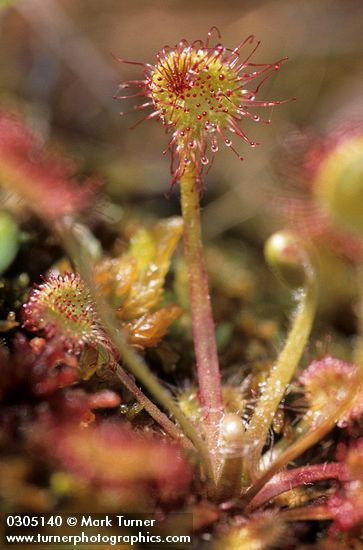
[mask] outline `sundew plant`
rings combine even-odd
[[[1,400],[0,441],[3,457],[0,467],[0,496],[7,512],[30,511],[144,512],[163,519],[176,532],[181,531],[173,512],[193,514],[194,547],[230,550],[276,548],[361,548],[363,513],[363,306],[362,268],[363,134],[361,126],[347,124],[334,133],[294,142],[300,179],[293,198],[283,197],[275,209],[278,222],[254,255],[232,252],[203,243],[201,204],[208,196],[213,162],[220,148],[231,150],[229,162],[237,164],[243,180],[245,151],[260,145],[252,137],[254,126],[271,125],[277,109],[292,108],[294,97],[270,98],[268,84],[290,70],[287,58],[261,63],[258,59],[269,54],[254,36],[238,37],[235,46],[224,44],[220,31],[213,26],[204,39],[182,40],[157,52],[149,62],[117,58],[117,71],[122,72],[130,65],[140,76],[121,81],[114,101],[136,103],[122,115],[140,112],[142,125],[136,124],[135,134],[151,122],[166,133],[165,168],[170,184],[160,202],[180,197],[180,214],[162,218],[115,200],[101,179],[87,176],[42,134],[41,126],[28,123],[25,108],[3,105],[0,112],[0,253],[1,295],[0,396]],[[331,265],[350,273],[353,288],[351,295],[352,336],[320,350],[313,329],[328,290]],[[255,310],[267,297],[289,324],[259,317]],[[96,213],[104,211],[122,212],[121,222]],[[270,279],[272,293],[262,287]]]

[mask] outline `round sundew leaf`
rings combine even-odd
[[[43,330],[48,338],[55,336],[63,341],[66,348],[79,352],[86,344],[95,346],[99,343],[105,343],[106,338],[100,326],[96,312],[90,296],[79,274],[67,273],[63,276],[55,276],[51,275],[41,284],[34,288],[30,295],[27,303],[23,306],[24,326],[32,331]]]
[[[179,180],[190,164],[195,168],[199,179],[218,151],[220,140],[242,159],[235,149],[232,141],[235,136],[247,142],[250,146],[255,147],[257,143],[249,139],[242,127],[246,118],[256,122],[270,123],[254,112],[254,108],[270,107],[284,102],[255,99],[263,83],[279,69],[284,59],[272,63],[256,64],[250,62],[251,57],[259,46],[259,42],[254,46],[254,37],[250,36],[233,49],[228,48],[220,43],[210,47],[211,31],[205,41],[199,40],[189,43],[184,39],[173,47],[166,46],[157,54],[155,65],[139,63],[134,64],[145,66],[144,79],[125,82],[120,85],[120,90],[136,88],[137,92],[134,97],[142,97],[142,103],[132,110],[138,111],[148,108],[154,109],[145,119],[158,118],[171,135],[166,151],[170,151],[172,156],[171,169],[173,183]],[[120,95],[116,99],[126,99],[130,96]],[[120,60],[125,63],[131,62]]]

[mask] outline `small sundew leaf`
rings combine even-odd
[[[316,422],[321,422],[321,418],[329,415],[337,408],[339,404],[346,396],[349,390],[350,384],[348,383],[349,379],[353,377],[355,372],[355,366],[338,359],[328,356],[320,360],[313,361],[300,377],[300,383],[304,386],[305,396],[308,402],[310,411]],[[363,413],[363,384],[361,389],[351,404],[349,411],[338,421],[338,426],[343,427],[353,419],[358,419]]]
[[[96,346],[101,343],[106,345],[107,339],[100,325],[92,302],[89,293],[79,275],[74,273],[67,273],[63,276],[50,275],[42,284],[36,286],[32,291],[27,302],[23,307],[24,326],[28,329],[34,331],[43,331],[48,338],[55,338],[62,341],[65,348],[74,351],[81,351],[85,345]]]

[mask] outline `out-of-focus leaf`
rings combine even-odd
[[[79,186],[74,177],[75,169],[74,164],[44,146],[40,136],[30,131],[20,117],[4,112],[0,112],[0,165],[1,187],[10,194],[14,194],[25,202],[26,206],[46,221],[52,223],[64,215],[71,215],[89,205],[95,191],[100,186],[98,181],[89,179]]]
[[[102,292],[109,300],[114,307],[120,307],[130,289],[132,284],[137,279],[137,260],[130,255],[124,255],[118,258],[109,258],[104,260],[95,267],[95,280],[102,290]]]
[[[130,254],[137,258],[139,269],[137,281],[132,285],[128,296],[123,305],[123,316],[126,321],[149,312],[152,308],[156,307],[160,300],[166,275],[169,269],[171,255],[175,249],[182,232],[182,221],[180,217],[175,217],[160,221],[147,235],[143,229],[141,234],[137,233],[134,238],[130,248]]]
[[[174,491],[179,492],[187,487],[190,479],[190,467],[182,456],[179,448],[149,435],[135,434],[125,426],[105,422],[83,428],[73,423],[67,423],[59,425],[41,426],[34,431],[32,442],[38,447],[44,448],[45,452],[58,461],[68,471],[80,479],[87,480],[91,483],[103,487],[111,487],[115,490],[133,486],[135,490],[147,483],[154,482],[163,491],[165,486]]]
[[[136,345],[145,346],[152,346],[157,344],[166,332],[170,324],[179,317],[182,309],[175,305],[170,305],[151,314],[147,314],[138,319],[134,322],[126,325],[130,335],[130,342]]]
[[[166,332],[170,324],[181,314],[181,310],[178,306],[171,304],[166,307],[161,308],[161,304],[164,293],[165,278],[169,270],[171,256],[175,249],[182,231],[182,220],[178,217],[173,217],[159,222],[151,229],[139,228],[132,238],[128,252],[116,258],[108,258],[97,264],[95,268],[95,278],[100,291],[117,310],[116,314],[122,325],[128,330],[130,343],[144,347],[156,345]]]

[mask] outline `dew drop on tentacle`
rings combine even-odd
[[[213,33],[213,31],[215,32],[219,40],[220,38],[221,40],[221,34],[217,26],[212,26],[208,32],[207,35],[206,43],[205,44],[207,48],[209,46],[209,42]]]

